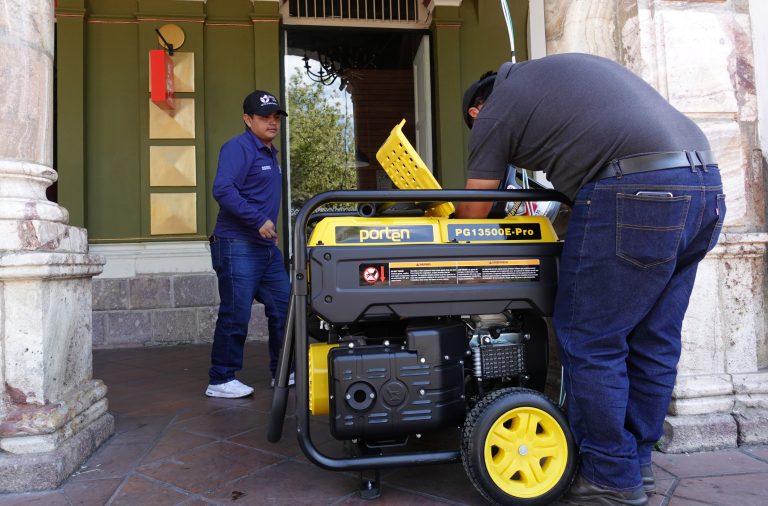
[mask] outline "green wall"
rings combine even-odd
[[[219,148],[225,140],[242,131],[242,98],[255,88],[265,88],[280,94],[280,28],[276,2],[252,2],[248,0],[209,0],[205,2],[186,2],[170,0],[60,0],[57,12],[57,169],[59,173],[59,202],[70,211],[70,224],[87,227],[91,242],[112,242],[193,239],[207,237],[212,231],[218,207],[211,195],[210,184],[215,173]],[[169,23],[181,26],[185,33],[185,41],[179,52],[194,52],[195,92],[176,94],[177,98],[193,98],[195,102],[195,139],[149,139],[148,51],[160,48],[154,30]],[[194,191],[197,195],[197,233],[183,235],[155,236],[150,235],[150,193],[169,193]],[[149,187],[149,146],[191,145],[195,145],[197,177],[196,187]]]
[[[434,10],[432,27],[435,47],[434,62],[436,105],[436,129],[438,133],[438,163],[440,180],[444,188],[463,188],[465,183],[465,170],[467,155],[468,130],[464,124],[461,108],[461,102],[464,90],[488,70],[497,70],[502,63],[510,60],[511,54],[508,36],[500,2],[493,0],[464,0],[459,8],[441,7]],[[516,55],[518,61],[527,60],[527,32],[528,0],[508,0],[514,27]]]
[[[164,0],[60,0],[57,10],[57,163],[60,203],[70,211],[71,224],[87,227],[92,242],[113,242],[200,239],[211,234],[218,209],[210,191],[221,143],[241,131],[242,98],[253,89],[267,89],[282,96],[282,35],[277,2],[241,0],[210,0],[203,2]],[[499,2],[488,0],[463,0],[461,7],[437,7],[432,14],[434,104],[438,178],[446,189],[464,186],[467,136],[460,109],[462,91],[483,72],[509,60],[509,44]],[[195,92],[177,95],[195,99],[196,139],[179,140],[149,140],[148,51],[159,47],[154,29],[170,22],[183,28],[187,37],[181,51],[195,53]],[[152,192],[191,192],[197,192],[197,233],[185,235],[150,236],[149,197]],[[149,145],[186,145],[194,143],[197,156],[197,187],[149,187]],[[515,27],[518,60],[526,59],[527,0],[509,0]]]

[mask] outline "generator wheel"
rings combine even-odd
[[[494,503],[505,505],[547,505],[559,498],[569,487],[576,471],[576,447],[563,412],[551,401],[539,392],[521,388],[509,388],[492,392],[479,401],[469,414],[463,427],[461,453],[465,469],[472,483],[485,498]]]

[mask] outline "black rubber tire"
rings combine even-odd
[[[519,388],[508,388],[492,392],[480,400],[467,416],[462,433],[461,454],[465,470],[470,480],[477,490],[489,501],[494,504],[521,506],[547,505],[555,501],[567,491],[573,481],[577,466],[577,449],[564,414],[555,404],[542,394],[534,390]],[[553,422],[562,430],[562,436],[555,429],[556,436],[565,447],[565,466],[560,462],[551,461],[551,465],[543,458],[538,463],[545,462],[546,483],[541,486],[547,488],[533,494],[513,495],[502,489],[493,479],[486,464],[486,447],[488,435],[497,421],[514,410],[525,414],[532,409],[547,413],[546,422],[543,426],[537,424],[535,429],[536,435],[548,425],[551,430]]]

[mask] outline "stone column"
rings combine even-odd
[[[52,124],[54,29],[53,2],[49,0],[0,0],[0,136],[0,492],[16,492],[55,488],[68,476],[113,432],[114,420],[107,412],[106,388],[102,381],[92,379],[91,328],[91,278],[101,272],[103,264],[101,257],[89,255],[86,230],[68,226],[68,211],[46,199],[46,190],[58,177],[52,166]]]
[[[586,52],[617,60],[645,79],[680,110],[697,122],[707,135],[720,163],[728,211],[719,244],[701,264],[683,328],[683,352],[678,377],[665,427],[663,451],[680,452],[738,446],[743,443],[768,443],[768,389],[766,320],[768,285],[766,277],[766,195],[765,162],[756,133],[758,113],[751,28],[759,20],[750,14],[748,3],[730,0],[676,2],[660,0],[622,0],[610,3],[604,0],[545,0],[547,53]]]

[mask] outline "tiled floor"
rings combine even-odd
[[[104,380],[109,387],[110,410],[116,417],[116,433],[58,490],[40,493],[0,495],[0,505],[176,505],[235,504],[240,505],[365,504],[356,494],[358,479],[354,473],[334,473],[315,467],[302,456],[291,429],[296,426],[292,416],[287,421],[283,439],[279,444],[269,444],[264,437],[271,401],[263,343],[248,344],[245,370],[240,379],[257,387],[254,397],[237,400],[204,398],[208,360],[208,346],[191,346],[168,348],[99,350],[94,352],[94,377]],[[654,455],[659,494],[652,496],[650,505],[692,506],[697,505],[747,506],[768,505],[768,446],[685,455]],[[382,473],[383,493],[374,505],[484,504],[467,479],[460,464],[390,470]],[[334,454],[341,450],[321,422],[312,437],[325,453]]]

